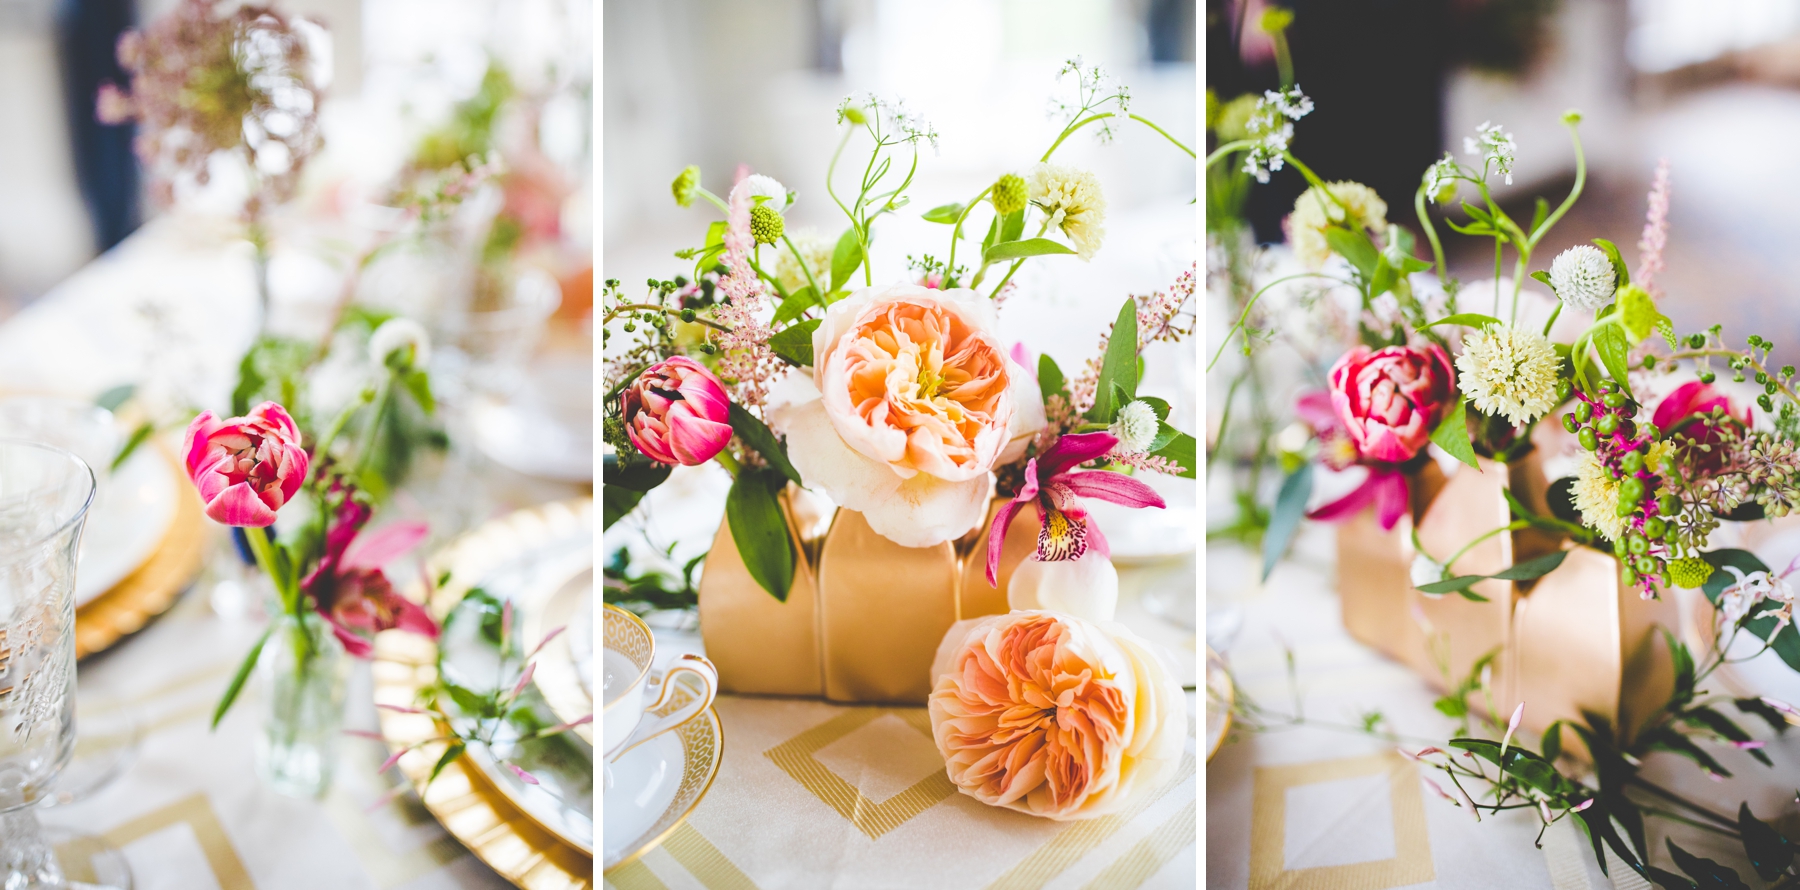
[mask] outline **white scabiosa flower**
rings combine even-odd
[[[1597,310],[1612,300],[1615,292],[1616,274],[1609,258],[1598,248],[1588,245],[1578,245],[1563,252],[1553,261],[1549,274],[1556,296],[1571,308],[1587,311]]]
[[[777,256],[774,273],[784,290],[790,293],[809,285],[806,270],[810,270],[813,280],[817,282],[822,290],[830,288],[829,276],[833,243],[822,236],[815,230],[808,228],[792,232],[790,237],[805,262],[805,270],[793,254],[784,244]]]
[[[1049,216],[1051,225],[1059,228],[1069,240],[1083,260],[1090,260],[1102,246],[1105,234],[1104,224],[1107,205],[1098,178],[1091,172],[1040,162],[1030,170],[1026,178],[1030,200]]]
[[[1108,431],[1119,441],[1115,449],[1124,454],[1146,454],[1154,440],[1159,428],[1159,421],[1153,408],[1145,401],[1135,400],[1128,403],[1120,409]]]
[[[1336,224],[1357,230],[1385,230],[1386,204],[1372,188],[1352,180],[1326,183],[1329,196],[1317,187],[1310,188],[1296,200],[1294,210],[1284,222],[1288,242],[1296,257],[1311,268],[1319,268],[1330,257],[1331,251],[1325,232],[1329,226]]]
[[[396,317],[383,322],[372,334],[369,343],[371,361],[380,366],[396,365],[400,368],[422,368],[430,362],[430,337],[422,325],[408,318]]]
[[[1575,507],[1581,513],[1584,524],[1600,533],[1609,540],[1618,541],[1629,531],[1629,518],[1617,516],[1620,484],[1591,452],[1581,451],[1576,454],[1576,480],[1571,491]]]
[[[1503,416],[1515,426],[1523,426],[1555,408],[1560,358],[1548,340],[1533,330],[1496,324],[1465,335],[1463,352],[1457,357],[1458,385],[1480,412],[1493,416]]]
[[[790,193],[780,182],[771,177],[761,174],[753,174],[745,178],[745,185],[753,205],[758,197],[768,198],[760,204],[778,213],[783,213],[791,204]]]

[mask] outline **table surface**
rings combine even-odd
[[[137,890],[252,890],[502,888],[510,886],[451,838],[410,792],[375,807],[399,779],[374,773],[387,754],[381,744],[347,737],[340,745],[335,785],[323,801],[292,800],[263,788],[251,763],[261,693],[254,681],[215,732],[208,729],[212,707],[262,626],[251,619],[226,617],[214,611],[204,575],[167,614],[112,649],[78,665],[78,695],[82,712],[99,718],[130,712],[145,732],[135,764],[88,799],[43,813],[43,822],[103,836],[122,849],[134,870]],[[256,308],[248,247],[225,224],[163,216],[0,326],[0,388],[90,397],[121,382],[148,383],[151,396],[217,406],[225,402],[236,360],[254,336]],[[488,514],[585,494],[590,489],[526,479],[479,461],[474,468]],[[375,729],[368,666],[358,661],[351,683],[346,726]],[[399,499],[400,511],[428,509]]]
[[[1186,752],[1175,775],[1154,796],[1121,816],[1061,823],[984,805],[957,792],[947,778],[923,707],[846,706],[808,699],[726,695],[716,701],[726,745],[721,770],[708,794],[668,841],[604,878],[613,890],[659,890],[663,888],[942,888],[946,890],[1133,890],[1137,888],[1189,888],[1197,885],[1197,695],[1189,691]],[[1122,570],[1119,620],[1148,639],[1191,652],[1195,635],[1144,611],[1140,594],[1149,575],[1144,569]],[[684,652],[705,652],[696,630],[657,626],[657,671]],[[792,751],[803,751],[820,770],[790,770],[780,765]],[[854,806],[833,805],[833,786],[853,788],[859,799]]]
[[[1334,532],[1329,524],[1308,522],[1289,557],[1260,585],[1260,558],[1234,546],[1209,546],[1207,556],[1207,626],[1209,642],[1228,662],[1241,694],[1282,718],[1301,712],[1309,724],[1250,733],[1237,726],[1206,770],[1206,870],[1208,887],[1303,890],[1386,890],[1390,888],[1649,890],[1650,885],[1615,860],[1602,875],[1584,836],[1566,820],[1555,824],[1534,847],[1541,821],[1523,810],[1473,820],[1467,812],[1423,789],[1420,767],[1398,755],[1392,742],[1358,731],[1362,716],[1376,710],[1412,749],[1449,740],[1456,724],[1432,708],[1438,694],[1410,670],[1351,638],[1343,627],[1334,578]],[[1736,775],[1722,782],[1709,781],[1691,763],[1673,755],[1655,753],[1645,760],[1646,776],[1720,812],[1734,812],[1744,800],[1760,815],[1795,818],[1794,787],[1800,787],[1800,736],[1769,738],[1774,769],[1760,767],[1739,751],[1716,754]],[[1652,818],[1648,840],[1659,851],[1666,836],[1691,852],[1726,863],[1743,863],[1743,851],[1734,842]],[[1786,669],[1752,662],[1743,673],[1717,675],[1713,681],[1738,694],[1783,694],[1795,680]],[[1791,556],[1800,543],[1790,529],[1762,542],[1744,542],[1766,559]],[[1758,738],[1770,737],[1767,726],[1745,726]],[[1294,680],[1290,683],[1287,652],[1293,652]],[[1652,863],[1669,869],[1666,853]]]

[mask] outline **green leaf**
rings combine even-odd
[[[1445,222],[1448,227],[1461,234],[1477,237],[1491,237],[1499,234],[1499,230],[1488,224],[1479,222],[1472,224],[1460,225],[1453,220],[1446,219]]]
[[[983,254],[998,240],[1000,220],[997,216],[990,221],[990,225],[984,238],[981,247]]]
[[[1457,313],[1430,322],[1417,330],[1422,331],[1428,328],[1443,324],[1450,324],[1463,325],[1483,329],[1491,325],[1500,324],[1500,320],[1491,316],[1479,313]]]
[[[1725,778],[1731,777],[1732,773],[1707,752],[1696,745],[1686,736],[1666,726],[1661,726],[1645,732],[1639,738],[1639,744],[1647,747],[1648,750],[1670,752],[1690,759],[1706,771]]]
[[[1699,890],[1750,890],[1735,871],[1717,862],[1690,854],[1678,846],[1670,839],[1664,840],[1676,865],[1695,881]]]
[[[154,425],[147,420],[136,427],[114,457],[109,466],[109,471],[117,471],[130,457],[154,432]]]
[[[1262,579],[1266,581],[1276,564],[1285,552],[1305,512],[1313,488],[1313,463],[1305,462],[1284,478],[1263,537],[1263,558]]]
[[[834,249],[831,264],[831,290],[838,290],[847,281],[860,265],[862,261],[862,248],[858,240],[856,232],[854,228],[846,230],[840,237]]]
[[[1110,423],[1120,405],[1114,403],[1112,386],[1116,383],[1128,397],[1135,397],[1138,382],[1137,347],[1138,324],[1135,299],[1126,298],[1112,327],[1097,383],[1095,402],[1085,416],[1094,423]]]
[[[1075,254],[1075,250],[1059,242],[1045,238],[1034,238],[1025,240],[1005,241],[996,244],[984,252],[983,261],[990,263],[1035,256],[1059,254]]]
[[[1538,227],[1542,225],[1548,214],[1549,206],[1547,200],[1541,196],[1537,198],[1533,218],[1527,233],[1535,233]]]
[[[1468,428],[1466,403],[1459,399],[1452,410],[1433,432],[1431,436],[1432,441],[1445,451],[1466,465],[1479,469],[1470,432]]]
[[[1739,832],[1742,838],[1746,853],[1755,871],[1765,881],[1774,881],[1784,872],[1793,859],[1795,852],[1793,844],[1767,824],[1756,818],[1745,803],[1741,803],[1739,814]]]
[[[1420,585],[1416,589],[1425,593],[1434,594],[1461,593],[1474,584],[1487,579],[1482,575],[1462,575],[1447,579]]]
[[[801,316],[806,309],[819,304],[817,294],[811,285],[805,285],[789,294],[780,304],[772,320],[772,324],[778,326]]]
[[[769,339],[770,348],[780,357],[797,366],[810,367],[814,360],[812,338],[813,333],[821,323],[821,319],[810,319],[797,322],[778,332]]]
[[[132,397],[136,388],[135,384],[128,383],[110,388],[99,395],[95,400],[94,404],[109,411],[115,411],[123,404]]]
[[[452,701],[467,717],[484,717],[491,708],[492,703],[489,697],[481,695],[465,687],[451,681],[446,680],[441,684],[449,694]]]
[[[272,626],[265,630],[248,652],[232,678],[216,707],[212,716],[210,728],[215,729],[234,702],[258,661],[260,654],[273,631]]]
[[[462,756],[465,750],[465,743],[459,739],[450,744],[434,766],[427,780],[427,786],[436,779],[441,772],[457,759]]]
[[[960,218],[964,208],[960,203],[950,203],[933,208],[925,212],[922,217],[925,221],[944,224],[955,224]]]
[[[1051,357],[1046,353],[1039,356],[1037,375],[1041,396],[1046,401],[1053,395],[1061,395],[1067,398],[1065,379],[1059,368]]]
[[[603,480],[606,484],[634,491],[645,492],[652,490],[667,480],[672,472],[672,467],[644,460],[622,468],[615,455],[605,455],[603,459]]]
[[[1344,257],[1361,275],[1365,280],[1372,280],[1375,275],[1376,267],[1380,260],[1380,254],[1366,234],[1359,230],[1353,230],[1337,225],[1330,225],[1325,230],[1326,239],[1332,251]]]
[[[795,567],[795,556],[785,522],[775,495],[786,483],[786,477],[776,470],[745,468],[739,472],[728,494],[726,506],[726,519],[742,560],[754,580],[779,601],[785,602],[793,582]]]
[[[1592,341],[1608,373],[1628,396],[1632,396],[1629,383],[1629,344],[1625,333],[1617,324],[1607,324],[1596,329]]]
[[[1676,874],[1654,867],[1647,867],[1647,878],[1663,890],[1696,890],[1697,885],[1691,880],[1681,875]]]
[[[1490,602],[1489,598],[1475,592],[1469,588],[1465,587],[1454,591],[1459,595],[1468,600],[1475,602]]]
[[[618,485],[603,484],[602,489],[603,521],[603,531],[630,513],[645,496],[646,492],[629,489]]]
[[[1007,215],[1002,219],[998,240],[994,243],[1010,242],[1019,240],[1024,230],[1024,209],[1022,208]]]
[[[1544,576],[1558,568],[1568,556],[1569,551],[1558,551],[1517,564],[1491,576],[1495,579],[1516,581],[1533,580]]]
[[[1778,735],[1786,732],[1790,725],[1781,711],[1771,706],[1759,697],[1734,699],[1734,705],[1741,712],[1755,715],[1772,728]]]
[[[1702,558],[1716,569],[1701,588],[1713,605],[1718,606],[1724,590],[1737,583],[1736,578],[1724,569],[1730,566],[1747,575],[1759,571],[1767,572],[1770,568],[1751,552],[1733,548],[1723,548],[1699,554]]]
[[[1197,440],[1189,434],[1177,432],[1163,446],[1152,452],[1152,456],[1160,457],[1178,464],[1182,469],[1179,478],[1197,479],[1198,462],[1197,457]],[[1161,441],[1164,434],[1163,428],[1167,424],[1161,424],[1156,441]]]
[[[1165,448],[1183,434],[1178,430],[1164,421],[1158,421],[1158,431],[1147,448],[1148,453],[1153,454]]]
[[[708,227],[704,246],[708,248],[715,247],[723,248],[723,238],[728,228],[727,222],[723,220],[717,220],[710,223]]]
[[[430,386],[429,375],[423,370],[411,370],[400,377],[402,385],[424,412],[429,416],[435,413],[435,399]]]
[[[799,473],[791,464],[782,443],[764,423],[735,402],[730,402],[729,407],[729,421],[734,433],[764,457],[771,466],[798,485],[805,485]]]
[[[1541,270],[1530,273],[1529,277],[1540,282],[1550,289],[1553,295],[1555,294],[1555,287],[1547,271]]]
[[[1564,721],[1556,720],[1548,727],[1543,735],[1540,747],[1543,758],[1552,763],[1560,757],[1561,751],[1561,729]]]
[[[1615,286],[1620,287],[1630,284],[1630,277],[1629,268],[1623,260],[1619,250],[1614,243],[1606,239],[1596,238],[1592,242],[1606,253],[1614,269],[1616,278]]]

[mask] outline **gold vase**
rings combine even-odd
[[[717,667],[722,692],[820,697],[835,701],[923,704],[930,691],[929,668],[944,634],[957,620],[1007,612],[1006,589],[1014,568],[1036,548],[1035,509],[1023,509],[1006,536],[996,587],[986,582],[987,530],[1005,500],[992,499],[985,522],[959,539],[924,548],[905,548],[875,533],[859,512],[839,508],[829,519],[829,529],[816,540],[805,531],[825,524],[797,513],[802,507],[792,486],[780,497],[780,507],[798,554],[794,583],[785,602],[774,600],[748,573],[724,521],[716,534],[699,587],[701,632],[708,655]]]
[[[1411,579],[1415,537],[1424,554],[1440,565],[1479,537],[1511,522],[1507,491],[1540,515],[1546,514],[1547,481],[1535,452],[1506,466],[1485,459],[1444,479],[1431,464],[1413,482],[1413,511],[1390,531],[1381,531],[1371,508],[1344,522],[1338,531],[1338,581],[1346,629],[1357,639],[1408,665],[1440,691],[1466,678],[1475,662],[1489,652],[1497,652],[1489,678],[1495,707],[1503,718],[1525,701],[1524,729],[1537,734],[1555,720],[1585,721],[1588,714],[1604,719],[1628,739],[1672,692],[1671,660],[1657,627],[1678,627],[1676,605],[1668,598],[1647,601],[1619,583],[1620,567],[1614,557],[1532,529],[1493,535],[1465,550],[1448,568],[1449,575],[1491,575],[1515,564],[1564,548],[1570,553],[1556,570],[1534,581],[1483,580],[1471,588],[1487,601],[1472,601],[1455,594],[1433,596],[1418,592]]]

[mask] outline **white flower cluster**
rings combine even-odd
[[[1286,162],[1282,154],[1287,150],[1294,131],[1293,122],[1297,121],[1313,110],[1313,103],[1297,84],[1283,91],[1267,90],[1251,116],[1246,128],[1250,137],[1258,140],[1258,144],[1252,147],[1246,158],[1244,171],[1254,176],[1259,183],[1268,183],[1271,172],[1282,170]]]
[[[1492,416],[1503,416],[1516,427],[1529,423],[1554,408],[1557,379],[1561,359],[1547,339],[1535,331],[1501,324],[1496,324],[1465,335],[1463,353],[1456,358],[1459,386],[1479,411]]]
[[[1748,618],[1752,620],[1773,616],[1779,620],[1766,639],[1770,640],[1792,621],[1795,595],[1784,574],[1772,575],[1766,571],[1755,571],[1747,574],[1735,567],[1727,565],[1722,567],[1738,580],[1722,592],[1720,598],[1720,620],[1728,627],[1732,627],[1745,618],[1749,610],[1759,602],[1769,601],[1772,607]]]
[[[1424,177],[1425,192],[1428,198],[1442,204],[1454,197],[1455,182],[1459,172],[1458,167],[1451,154],[1446,152],[1444,157],[1429,167]]]
[[[1549,271],[1550,282],[1558,298],[1569,307],[1586,311],[1595,311],[1612,301],[1615,292],[1616,274],[1610,259],[1598,248],[1588,245],[1578,245],[1565,251],[1554,260]]]
[[[1108,432],[1118,440],[1117,451],[1126,454],[1143,454],[1148,452],[1159,430],[1160,423],[1151,405],[1141,400],[1132,400],[1119,410]]]
[[[1095,110],[1109,102],[1116,103],[1113,116],[1095,121],[1093,125],[1098,140],[1103,143],[1110,142],[1116,133],[1115,123],[1125,119],[1129,112],[1130,94],[1128,87],[1108,77],[1100,65],[1084,66],[1082,57],[1076,56],[1067,60],[1057,74],[1056,79],[1060,84],[1072,73],[1076,79],[1076,96],[1073,102],[1058,96],[1052,96],[1049,101],[1049,116],[1071,124],[1083,113]]]
[[[847,97],[839,103],[838,122],[865,123],[871,111],[876,115],[883,139],[891,143],[926,141],[936,150],[938,146],[938,135],[934,127],[920,115],[912,112],[901,99],[889,100],[866,92]]]
[[[1490,122],[1485,121],[1477,128],[1477,137],[1464,137],[1465,153],[1481,156],[1485,165],[1492,163],[1495,172],[1502,174],[1507,185],[1513,184],[1512,170],[1517,150],[1513,136]]]

